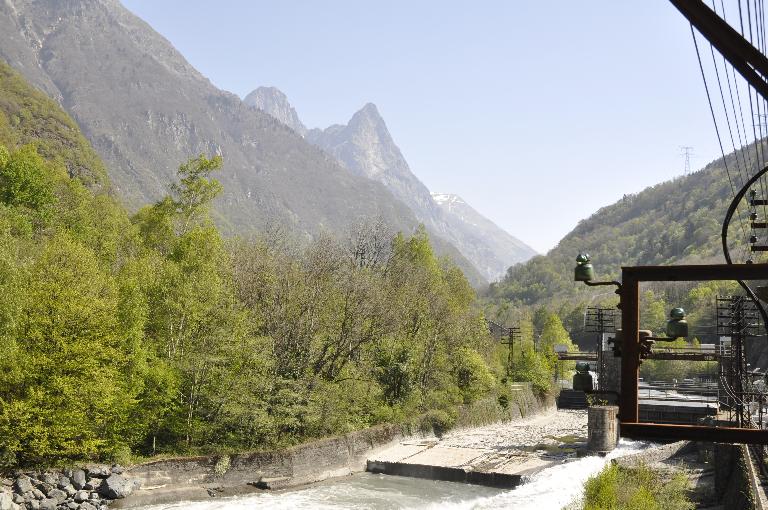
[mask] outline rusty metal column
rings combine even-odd
[[[621,310],[622,314],[621,389],[619,412],[620,421],[634,423],[638,422],[639,413],[638,408],[639,349],[639,284],[635,275],[626,268],[622,268]]]

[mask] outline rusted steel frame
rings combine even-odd
[[[622,422],[637,422],[639,417],[638,400],[639,354],[639,281],[634,273],[626,270],[630,268],[622,268],[621,304],[622,314],[622,340],[621,363],[621,393],[619,403],[619,417]]]
[[[639,364],[639,283],[645,281],[703,281],[726,280],[759,280],[768,279],[768,264],[719,264],[715,265],[647,266],[622,267],[621,305],[622,313],[622,333],[621,392],[619,403],[620,434],[624,437],[631,437],[653,439],[659,438],[701,440],[758,444],[768,444],[768,430],[758,430],[727,427],[723,428],[645,423],[639,423],[638,392]]]
[[[714,427],[690,425],[678,425],[647,423],[633,423],[621,421],[620,426],[620,433],[622,437],[641,439],[684,439],[688,440],[733,443],[757,444],[768,445],[768,430],[727,427]]]
[[[715,354],[691,353],[676,353],[650,352],[652,353],[645,358],[651,360],[672,360],[695,361],[716,361],[720,358]]]
[[[651,266],[622,267],[622,278],[630,277],[639,282],[648,281],[704,281],[727,280],[768,280],[768,263],[754,264],[724,264],[700,265]]]
[[[696,29],[712,44],[755,89],[763,98],[768,99],[768,83],[765,78],[768,77],[768,58],[764,55],[739,33],[711,9],[702,0],[669,0]]]

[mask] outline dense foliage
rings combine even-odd
[[[103,188],[107,186],[107,174],[103,164],[74,121],[51,99],[40,91],[33,88],[7,64],[0,59],[0,143],[9,148],[17,147],[33,142],[39,153],[48,160],[55,162],[71,176],[76,176],[85,184],[92,188]]]
[[[508,412],[514,397],[507,381],[531,380],[540,392],[551,386],[551,350],[535,349],[532,334],[516,353],[511,371],[503,347],[490,337],[473,289],[456,266],[436,256],[423,228],[409,236],[391,232],[379,221],[363,222],[344,239],[323,234],[311,242],[278,228],[251,239],[224,239],[211,220],[211,204],[223,189],[214,176],[223,161],[200,156],[182,164],[167,196],[131,216],[111,195],[103,167],[70,118],[48,99],[3,67],[0,71],[0,292],[0,468],[93,459],[126,459],[133,455],[269,448],[385,422],[400,422],[443,430],[475,408],[488,419]],[[565,333],[555,320],[549,345]]]
[[[583,506],[584,510],[686,510],[696,508],[687,496],[688,480],[685,474],[680,472],[665,476],[643,465],[633,468],[626,468],[610,462],[599,474],[588,479],[585,485]]]
[[[0,146],[0,314],[0,443],[4,465],[31,464],[69,459],[125,456],[131,452],[188,451],[216,448],[255,448],[289,444],[303,439],[342,432],[386,421],[404,421],[431,411],[446,426],[456,417],[457,407],[483,397],[499,384],[492,343],[472,290],[460,270],[435,256],[423,230],[410,237],[389,234],[381,224],[362,225],[346,242],[324,236],[310,244],[296,242],[280,231],[246,241],[225,242],[209,219],[209,205],[222,188],[210,175],[222,164],[219,158],[198,157],[181,166],[171,195],[130,217],[110,196],[93,193],[54,160],[43,159],[32,145],[10,151]]]

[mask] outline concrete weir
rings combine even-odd
[[[380,461],[369,461],[367,463],[367,471],[375,474],[379,473],[391,475],[446,481],[467,483],[498,488],[514,488],[521,483],[522,475],[494,472],[470,471],[455,467]]]
[[[369,455],[366,466],[368,472],[445,481],[461,482],[498,488],[513,488],[524,483],[525,478],[553,466],[587,453],[587,412],[582,410],[551,410],[518,420],[453,431],[440,438],[404,438],[394,445]]]
[[[521,484],[524,476],[530,475],[555,464],[562,460],[545,459],[527,452],[511,450],[501,451],[494,449],[444,446],[435,441],[405,441],[368,459],[366,468],[368,472],[445,481],[460,482],[499,488],[513,488]]]

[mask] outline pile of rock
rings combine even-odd
[[[123,475],[123,468],[116,465],[111,467],[105,466],[93,466],[81,469],[66,469],[60,472],[47,472],[43,473],[31,472],[18,473],[14,479],[3,479],[0,488],[0,510],[105,510],[109,501],[127,497],[140,483]]]

